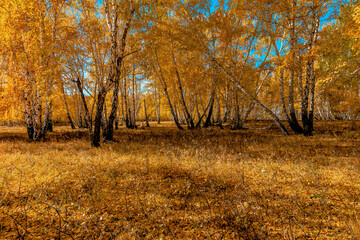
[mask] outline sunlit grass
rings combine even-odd
[[[133,130],[122,129],[116,132],[117,143],[103,143],[100,149],[91,148],[86,132],[73,131],[66,127],[58,127],[49,136],[50,141],[34,143],[26,141],[25,128],[0,128],[0,239],[161,239],[298,239],[302,238],[335,239],[358,238],[360,233],[360,167],[360,122],[331,122],[316,124],[317,134],[313,137],[294,136],[284,137],[275,130],[248,130],[234,131],[211,128],[194,131],[179,131],[168,126],[153,124],[153,128]]]

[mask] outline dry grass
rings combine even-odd
[[[24,128],[0,128],[0,239],[360,239],[360,122],[316,122],[317,135],[313,137],[293,136],[285,137],[280,135],[277,130],[244,130],[236,131],[213,129],[206,129],[195,131],[178,131],[168,126],[139,130],[121,130],[116,132],[117,143],[105,143],[101,149],[90,148],[86,132],[72,131],[64,127],[55,128],[55,132],[50,134],[50,142],[27,142]],[[252,126],[263,127],[264,123],[256,123]]]

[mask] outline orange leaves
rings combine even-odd
[[[354,7],[353,20],[354,22],[352,26],[352,29],[350,29],[350,34],[356,39],[355,41],[354,48],[355,46],[358,50],[360,47],[360,4],[359,4]]]
[[[360,24],[360,4],[356,5],[354,8],[354,12],[353,16],[354,20],[357,24]]]
[[[359,71],[360,65],[358,60],[360,52],[359,29],[360,24],[359,19],[359,5],[350,2],[340,8],[340,14],[335,23],[330,24],[325,27],[321,36],[322,47],[319,50],[322,57],[319,62],[319,73],[320,77],[319,86],[323,98],[327,100],[331,110],[335,117],[339,118],[346,116],[350,118],[356,116],[359,110],[358,103],[360,101],[359,92]]]
[[[39,104],[46,99],[51,99],[49,90],[53,82],[52,80],[58,75],[55,53],[56,24],[57,14],[59,12],[58,1],[46,1],[24,0],[22,1],[7,1],[1,5],[0,12],[0,29],[1,33],[0,44],[1,47],[0,58],[5,63],[0,66],[3,79],[6,79],[4,97],[11,99],[8,103],[8,109],[17,109],[23,111],[21,102],[23,104],[26,97],[27,103],[36,102]],[[23,117],[23,114],[18,114],[18,117]],[[28,94],[25,98],[24,93]],[[6,103],[0,103],[2,106]]]

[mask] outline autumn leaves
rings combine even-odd
[[[319,56],[324,45],[319,39],[325,23],[332,23],[325,16],[336,17],[328,13],[333,10],[335,1],[302,0],[280,1],[220,1],[216,7],[205,1],[178,1],[90,0],[64,1],[60,0],[25,0],[15,2],[8,0],[1,4],[1,56],[1,110],[15,109],[24,113],[30,139],[37,140],[44,138],[54,119],[68,119],[73,127],[87,127],[94,146],[99,146],[102,139],[112,141],[114,128],[122,121],[129,128],[136,128],[138,118],[148,119],[151,113],[155,112],[160,122],[160,111],[168,119],[172,119],[180,130],[185,126],[192,129],[214,125],[229,125],[234,129],[241,129],[248,118],[268,118],[273,119],[284,135],[290,133],[281,120],[285,119],[293,132],[311,135],[313,130],[313,120],[315,115],[331,110],[327,104],[316,110],[316,100],[322,97],[322,91],[316,96],[316,88],[330,72],[320,72],[323,61]],[[11,103],[4,99],[15,92],[16,100]],[[359,22],[355,14],[353,27]],[[148,111],[140,111],[146,106]],[[53,115],[60,108],[59,114]]]

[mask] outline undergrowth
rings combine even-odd
[[[316,132],[314,137],[295,135],[284,137],[274,129],[251,129],[234,131],[211,128],[193,131],[181,131],[153,123],[152,128],[132,130],[121,129],[115,133],[116,142],[103,143],[100,149],[90,148],[86,131],[74,131],[66,127],[57,127],[46,142],[30,142],[26,140],[25,128],[16,127],[0,127],[0,239],[356,239],[360,238],[360,122],[316,122]],[[265,123],[252,123],[253,128],[263,127]]]

